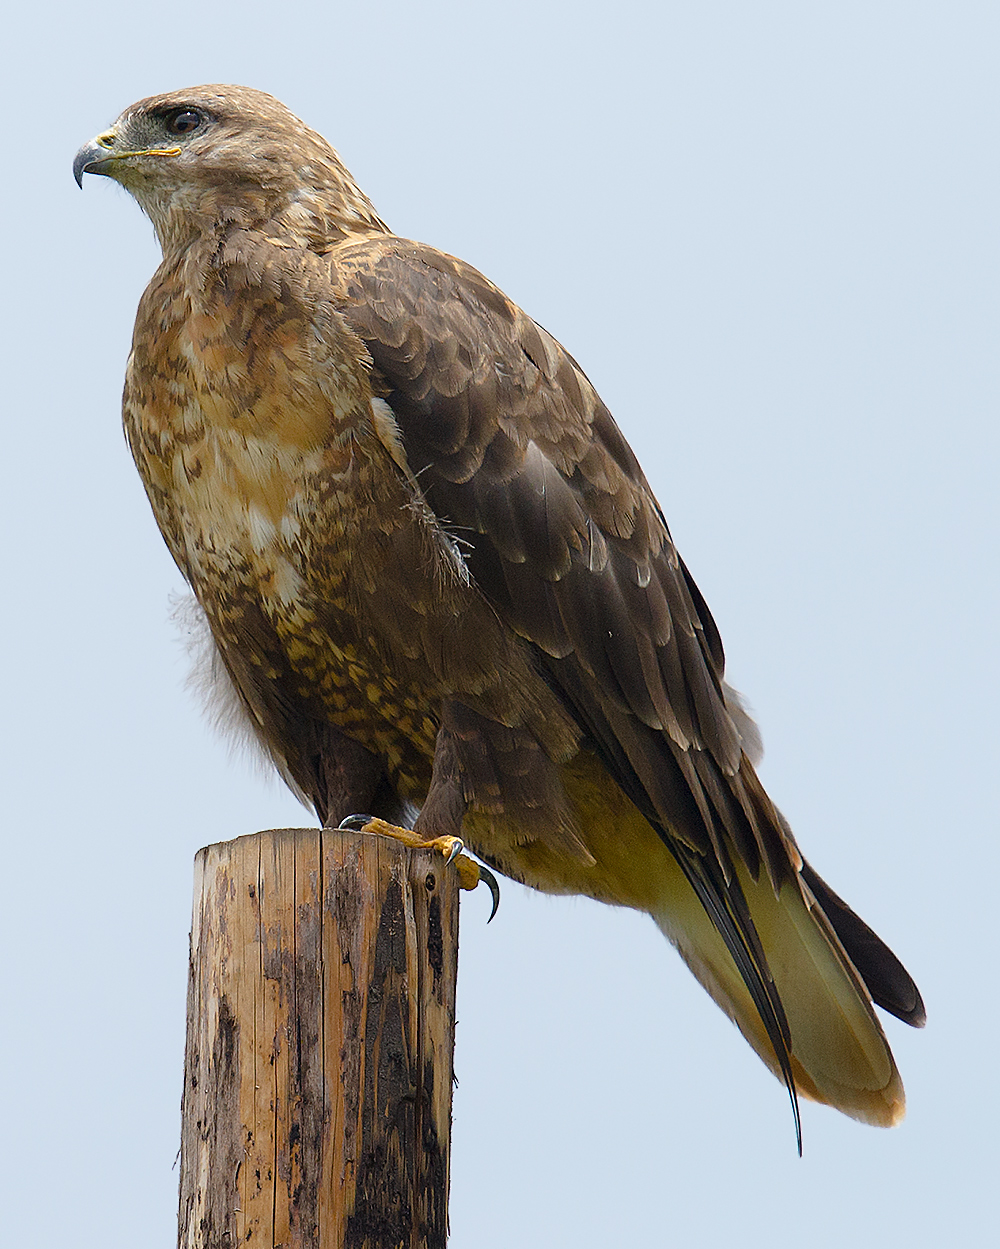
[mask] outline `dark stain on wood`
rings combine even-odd
[[[291,1190],[293,1230],[298,1232],[303,1249],[319,1244],[320,1181],[327,1115],[325,1106],[322,1047],[322,990],[319,954],[319,918],[315,910],[309,915],[296,917],[294,976],[289,987],[291,1032],[288,1102],[290,1114],[287,1153],[288,1176]]]
[[[421,1169],[418,1178],[419,1188],[416,1194],[415,1208],[420,1214],[418,1245],[431,1249],[444,1249],[447,1240],[448,1168],[448,1141],[440,1141],[433,1111],[434,1061],[428,1057],[422,1068],[421,1099],[425,1112],[421,1117]],[[443,1126],[450,1131],[449,1122]]]
[[[220,1002],[217,1029],[213,1045],[211,1062],[219,1088],[235,1084],[238,1074],[238,1023],[227,996],[222,996]]]
[[[433,993],[437,996],[440,978],[444,963],[444,944],[441,917],[441,907],[439,898],[435,896],[430,899],[428,918],[427,949],[428,959],[434,975]]]
[[[344,1249],[359,1249],[363,1246],[396,1246],[410,1242],[414,1160],[416,1156],[415,1108],[416,1088],[414,1061],[408,1042],[410,1030],[409,1003],[404,980],[406,969],[406,922],[402,886],[394,878],[385,891],[376,937],[372,973],[367,988],[368,1007],[362,1041],[364,1078],[361,1106],[361,1127],[355,1204],[345,1230]]]
[[[239,1026],[228,997],[224,995],[219,1000],[217,1021],[211,1045],[207,1068],[202,1074],[208,1089],[198,1100],[200,1106],[214,1106],[215,1114],[183,1125],[185,1136],[193,1128],[195,1133],[207,1146],[210,1164],[205,1191],[204,1212],[199,1220],[200,1242],[206,1249],[229,1249],[236,1243],[235,1210],[238,1205],[237,1180],[242,1159],[239,1149],[238,1111],[239,1067]],[[188,1056],[192,1094],[199,1083],[193,1073],[198,1061],[197,1047],[193,1046]],[[193,1202],[194,1193],[185,1194],[182,1187],[182,1201]]]

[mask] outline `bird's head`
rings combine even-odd
[[[152,220],[165,254],[200,234],[209,234],[230,225],[249,227],[276,222],[318,250],[348,234],[384,229],[372,206],[346,170],[334,149],[272,96],[244,87],[211,84],[144,99],[126,109],[114,124],[78,151],[72,169],[81,188],[85,172],[114,178],[132,194]]]

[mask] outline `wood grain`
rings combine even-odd
[[[385,837],[339,830],[289,829],[269,831],[204,848],[196,857],[182,1124],[179,1249],[393,1249],[433,1249],[446,1243],[458,921],[458,880],[437,852],[410,850]]]

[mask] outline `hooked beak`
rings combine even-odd
[[[73,161],[73,175],[78,186],[82,189],[84,173],[108,174],[110,164],[116,157],[114,146],[117,137],[114,130],[107,130],[80,148]]]
[[[78,186],[82,189],[84,173],[88,173],[114,177],[118,163],[126,158],[140,156],[170,157],[180,155],[181,148],[157,148],[123,151],[116,151],[114,146],[117,136],[113,130],[103,133],[81,147],[73,160],[73,175]]]
[[[109,157],[106,149],[102,148],[95,142],[91,142],[80,148],[73,161],[73,175],[78,186],[82,189],[84,173],[101,173],[105,172],[100,166],[108,163]]]

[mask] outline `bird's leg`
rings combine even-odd
[[[448,865],[454,864],[459,876],[460,887],[470,891],[483,882],[489,887],[493,902],[490,920],[495,916],[499,903],[499,886],[492,872],[462,853],[465,845],[459,834],[466,805],[453,741],[447,729],[442,727],[437,736],[431,783],[428,794],[412,831],[368,815],[351,815],[341,822],[340,827],[391,837],[412,849],[431,849],[443,854]]]
[[[382,760],[359,743],[329,725],[313,724],[312,731],[315,735],[314,749],[306,755],[308,785],[304,787],[313,799],[318,814],[325,827],[336,827],[346,816],[359,811],[370,812],[392,822],[404,822],[403,805],[389,782]]]

